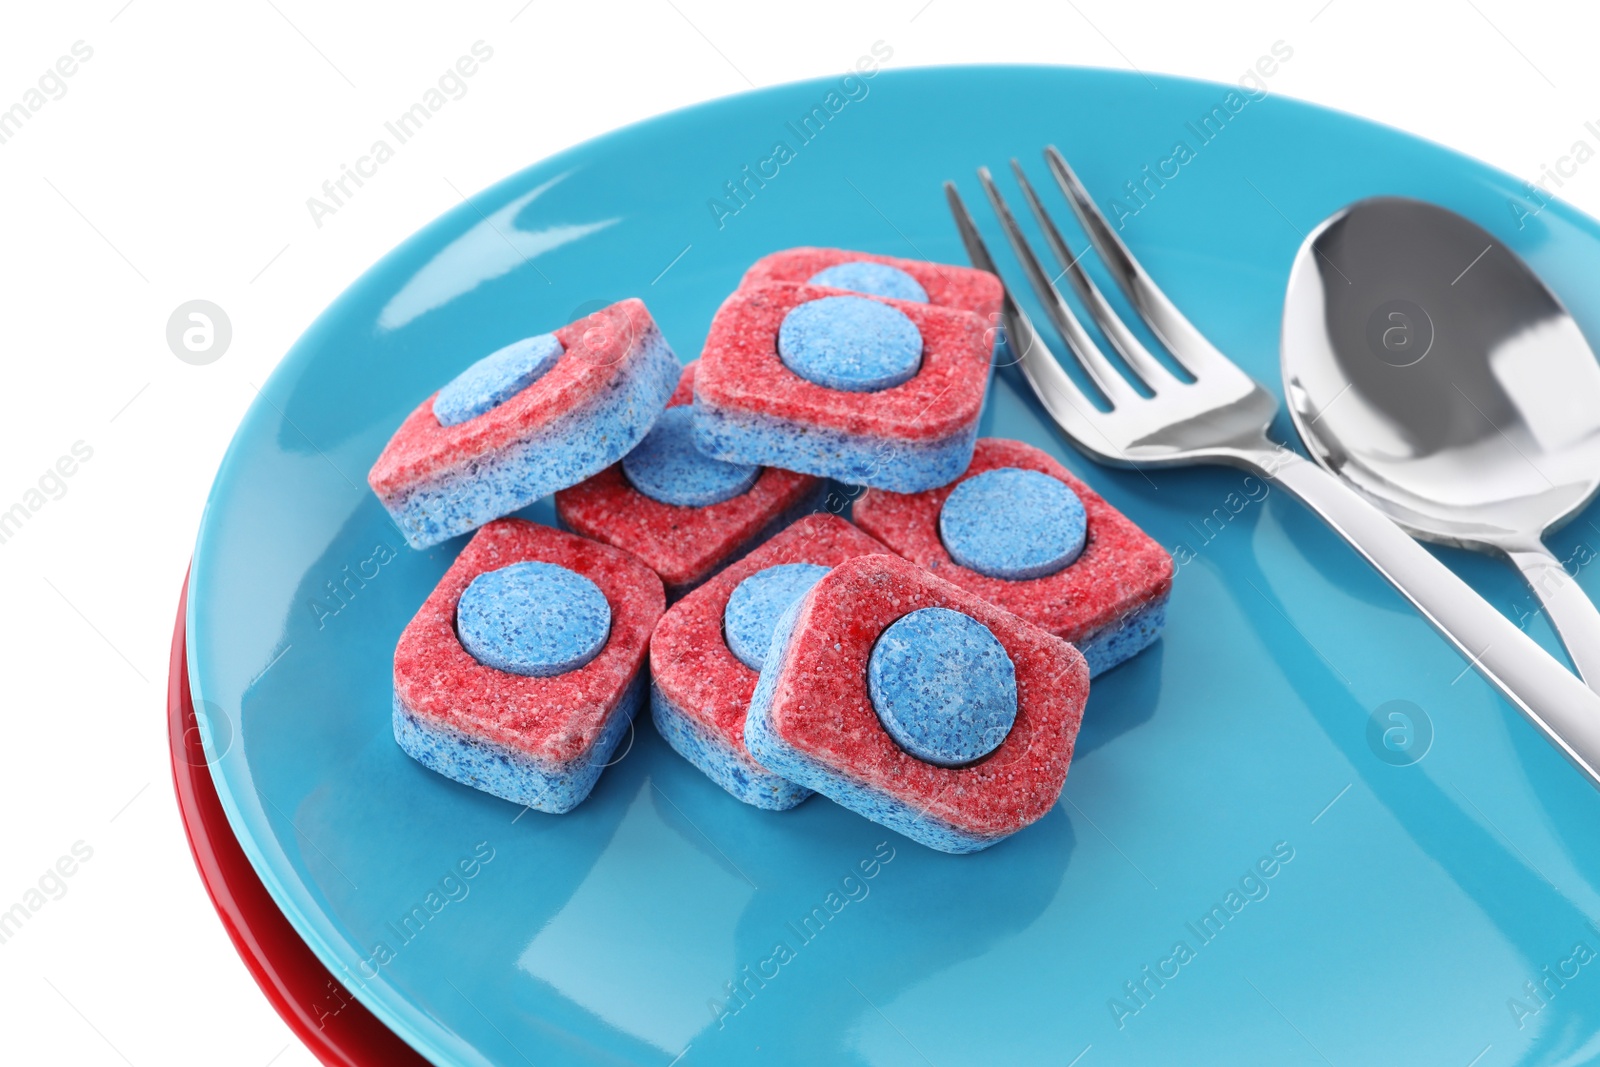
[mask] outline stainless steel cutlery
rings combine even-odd
[[[1158,467],[1217,464],[1241,468],[1269,478],[1307,505],[1357,550],[1596,785],[1600,787],[1600,698],[1362,495],[1327,470],[1267,437],[1277,399],[1215,348],[1171,302],[1132,255],[1060,153],[1050,147],[1046,164],[1101,260],[1142,320],[1193,380],[1184,380],[1149,351],[1094,285],[1015,160],[1017,182],[1053,253],[1093,321],[1137,380],[1137,386],[1100,349],[1029,244],[987,168],[978,177],[1028,281],[1071,354],[1100,393],[1105,409],[1069,375],[1008,290],[1000,315],[1009,348],[1043,407],[1079,448],[1098,461],[1112,465]],[[1003,277],[954,185],[946,182],[946,196],[972,264]]]

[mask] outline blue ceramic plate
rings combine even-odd
[[[982,430],[1046,447],[1181,558],[1165,639],[1095,684],[1063,800],[1042,822],[986,853],[958,858],[925,850],[820,798],[780,815],[738,805],[640,725],[627,753],[572,815],[530,813],[432,774],[402,755],[390,736],[390,659],[397,636],[462,543],[417,553],[401,543],[363,479],[390,433],[421,398],[481,354],[630,294],[644,297],[682,359],[695,356],[716,306],[760,254],[807,243],[964,263],[939,182],[957,178],[997,248],[1001,243],[971,173],[1021,156],[1043,190],[1042,145],[1061,145],[1157,280],[1227,354],[1276,388],[1280,299],[1302,234],[1344,203],[1381,192],[1429,198],[1474,218],[1528,258],[1592,335],[1600,338],[1600,227],[1478,163],[1387,129],[1278,98],[1250,99],[1219,85],[1082,69],[916,70],[787,86],[679,112],[584,144],[485,191],[404,243],[339,298],[288,355],[241,426],[213,489],[196,551],[189,620],[193,690],[210,727],[217,786],[237,834],[276,901],[323,961],[384,1021],[438,1063],[772,1064],[1577,1063],[1600,1052],[1600,797],[1341,542],[1280,493],[1233,471],[1119,472],[1090,464],[1056,434],[1013,369],[997,374]],[[1449,562],[1551,648],[1555,642],[1509,567],[1454,552]],[[1553,538],[1562,558],[1595,559],[1600,531],[1593,508]],[[1579,576],[1600,593],[1600,567]]]

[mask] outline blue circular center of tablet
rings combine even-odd
[[[479,662],[494,669],[526,676],[549,677],[575,670],[590,662],[607,643],[611,622],[610,605],[593,581],[566,568],[545,562],[521,562],[481,574],[472,580],[458,603],[455,624],[462,646]]]
[[[779,329],[778,354],[787,368],[806,380],[831,389],[854,392],[877,391],[901,384],[915,376],[921,364],[922,338],[916,325],[901,311],[878,301],[856,296],[830,296],[810,301],[789,310]]]
[[[642,441],[622,459],[623,470],[629,482],[642,494],[661,503],[689,507],[704,507],[728,500],[749,490],[760,475],[760,466],[717,460],[699,451],[693,441],[691,406],[681,405],[666,409]]]
[[[946,608],[931,607],[910,612],[888,627],[878,638],[868,662],[869,695],[882,726],[905,752],[926,762],[945,767],[964,765],[990,754],[1004,741],[1016,720],[1017,688],[1013,663],[1000,642],[986,626],[966,614]]]
[[[928,299],[926,291],[909,273],[888,265],[867,261],[855,261],[838,264],[820,271],[808,280],[808,284],[843,289],[876,296],[913,302],[927,303]]]
[[[724,613],[724,635],[729,648],[742,663],[754,670],[761,670],[771,644],[777,622],[786,610],[808,592],[831,568],[806,562],[771,566],[748,576],[736,586],[727,603]]]
[[[485,413],[503,403],[543,376],[562,356],[564,349],[560,341],[551,333],[516,341],[482,358],[464,370],[439,391],[433,402],[433,413],[442,426],[453,426]]]
[[[992,578],[1023,580],[1044,577],[1063,569],[1078,557],[1086,543],[1086,510],[1072,489],[1059,480],[1041,472],[1014,468],[998,468],[981,473],[959,483],[946,499],[940,513],[939,530],[945,547],[957,564]]]

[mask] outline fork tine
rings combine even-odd
[[[1219,352],[1164,294],[1134,257],[1059,151],[1052,145],[1045,150],[1046,161],[1086,233],[1108,269],[1143,320],[1186,369],[1198,379],[1204,371],[1237,371],[1235,365]]]
[[[1103,354],[1045,271],[1027,242],[987,168],[978,169],[978,176],[1022,267],[1045,310],[1077,359],[1114,408],[1141,399],[1140,395]]]
[[[1084,448],[1097,453],[1107,454],[1094,443],[1103,442],[1115,452],[1116,447],[1092,421],[1097,409],[1086,393],[1067,375],[1054,355],[1036,331],[1029,318],[1013,300],[1008,287],[1003,287],[1001,315],[1007,345],[1016,357],[1018,365],[1046,409],[1063,429]],[[948,203],[969,258],[975,267],[1000,277],[999,270],[953,182],[945,182],[944,187]]]
[[[1080,264],[1082,255],[1074,256],[1028,180],[1019,162],[1013,157],[1011,165],[1017,181],[1046,238],[1094,321],[1137,376],[1154,391],[1177,380],[1159,360],[1155,358],[1127,326]]]

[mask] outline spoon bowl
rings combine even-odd
[[[1543,544],[1542,536],[1572,518],[1600,490],[1600,362],[1561,302],[1503,242],[1461,215],[1422,201],[1384,196],[1359,202],[1330,217],[1307,238],[1293,264],[1285,304],[1282,356],[1285,392],[1291,416],[1310,454],[1417,538],[1505,556],[1522,569],[1590,687],[1600,685],[1600,616],[1568,572]]]

